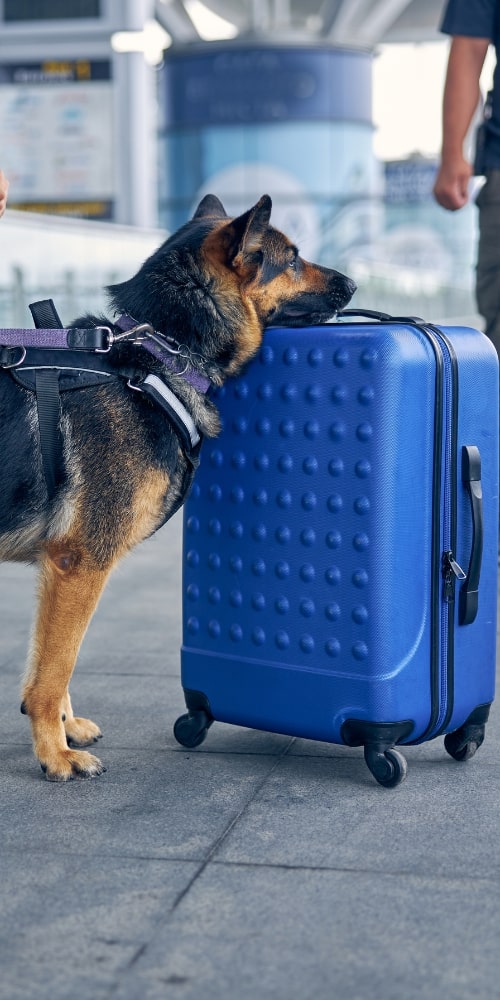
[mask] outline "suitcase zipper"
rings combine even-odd
[[[415,317],[384,317],[389,321],[411,325],[426,336],[432,347],[436,363],[432,513],[431,630],[430,668],[431,694],[431,708],[429,724],[423,734],[415,740],[403,740],[408,744],[418,744],[433,738],[446,730],[453,711],[454,685],[454,610],[456,578],[462,579],[463,572],[455,559],[457,535],[457,456],[458,434],[458,364],[453,346],[442,330]]]
[[[443,582],[443,600],[448,603],[454,601],[455,585],[455,579],[461,581],[466,579],[467,575],[460,565],[456,561],[451,550],[443,552],[442,560]]]
[[[434,587],[435,600],[438,604],[433,613],[439,618],[439,652],[435,651],[433,668],[435,697],[429,728],[421,739],[428,739],[445,730],[453,710],[454,674],[454,615],[456,579],[464,579],[466,575],[455,559],[457,536],[457,443],[458,421],[458,369],[455,352],[450,342],[443,332],[434,326],[426,326],[425,331],[431,338],[440,355],[443,375],[442,382],[442,412],[441,428],[440,455],[435,459],[442,469],[443,480],[436,484],[436,492],[434,502],[434,517],[439,525],[441,506],[441,487],[443,502],[443,531],[435,561],[435,573],[440,576]]]

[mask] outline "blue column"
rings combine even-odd
[[[223,43],[167,52],[160,86],[162,114],[160,180],[160,221],[170,231],[186,221],[200,198],[209,191],[218,195],[231,216],[247,209],[265,192],[274,199],[273,222],[295,240],[304,256],[331,263],[332,254],[353,237],[359,241],[363,213],[358,212],[360,203],[368,203],[379,190],[377,167],[372,148],[371,93],[371,53],[364,51],[306,46],[260,46]]]

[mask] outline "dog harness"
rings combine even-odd
[[[53,498],[63,479],[62,440],[60,425],[60,393],[103,384],[117,378],[123,379],[131,390],[144,395],[166,414],[178,438],[187,462],[180,498],[168,513],[169,518],[181,506],[190,488],[199,460],[202,437],[186,406],[159,374],[140,375],[135,367],[111,365],[107,357],[114,344],[124,341],[142,346],[174,374],[181,377],[200,393],[206,394],[212,382],[191,362],[196,358],[198,364],[203,364],[203,359],[173,339],[157,332],[147,323],[137,323],[129,314],[122,314],[113,326],[121,331],[118,335],[107,325],[87,329],[64,328],[52,300],[47,299],[29,305],[36,329],[0,329],[0,369],[8,370],[16,382],[36,395],[42,462],[49,498]]]

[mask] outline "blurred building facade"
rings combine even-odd
[[[372,150],[371,87],[371,54],[367,51],[310,46],[213,43],[210,47],[193,47],[168,53],[160,77],[160,98],[163,115],[159,141],[164,158],[160,184],[160,218],[167,229],[174,229],[184,221],[199,198],[210,190],[221,195],[229,215],[240,214],[264,193],[272,194],[274,223],[296,241],[304,255],[312,260],[324,256],[325,235],[350,201],[381,196],[380,175]]]
[[[140,52],[116,53],[111,46],[111,36],[121,29],[141,31],[155,6],[146,0],[0,0],[0,161],[11,182],[11,207],[146,226],[156,225],[156,157],[155,74]]]
[[[435,163],[416,159],[384,165],[374,157],[371,107],[373,54],[379,42],[436,39],[443,0],[207,0],[207,6],[222,19],[209,41],[200,0],[0,0],[0,165],[10,177],[10,209],[81,218],[144,230],[144,246],[149,246],[151,227],[168,232],[186,220],[198,201],[209,189],[220,196],[231,214],[247,208],[265,191],[273,196],[275,224],[295,238],[305,256],[343,268],[359,282],[358,305],[444,315],[472,312],[474,210],[465,210],[453,219],[434,204],[431,193]],[[129,265],[121,231],[116,233],[114,256],[106,273],[121,274]],[[7,261],[33,285],[22,261],[7,247]],[[93,281],[84,258],[75,285]],[[68,223],[61,223],[62,236],[68,237]],[[35,226],[33,240],[40,241],[39,227]],[[60,279],[59,261],[52,263]]]

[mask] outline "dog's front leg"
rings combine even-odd
[[[81,743],[85,740],[77,738],[86,735],[89,743],[101,733],[89,720],[77,720],[76,727],[67,690],[83,637],[109,574],[109,569],[101,570],[92,565],[86,555],[74,545],[50,545],[40,560],[40,587],[38,608],[27,675],[23,691],[23,708],[30,718],[35,752],[49,781],[66,781],[76,776],[93,777],[102,773],[104,768],[99,759],[87,752],[73,749],[67,742],[64,716],[69,713],[67,721],[69,740]]]

